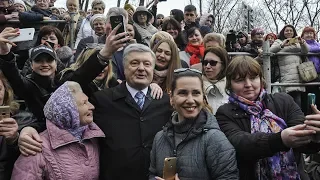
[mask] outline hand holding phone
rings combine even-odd
[[[123,15],[119,15],[117,16],[112,16],[110,17],[110,21],[112,29],[112,30],[116,28],[120,23],[121,25],[121,27],[117,30],[116,34],[120,34],[121,33],[126,32],[126,29]]]
[[[170,158],[165,158],[164,160],[163,175],[163,179],[168,180],[175,180],[176,172],[176,164],[177,158],[175,157],[168,157]]]
[[[4,119],[5,118],[10,118],[10,106],[0,106],[0,120]]]
[[[35,30],[34,28],[26,28],[22,29],[19,29],[19,35],[15,37],[9,37],[8,40],[12,42],[20,42],[33,40],[34,36]]]

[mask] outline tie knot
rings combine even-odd
[[[144,94],[142,91],[140,91],[136,93],[135,97],[138,99],[143,99],[145,95]]]

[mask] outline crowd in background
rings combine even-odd
[[[311,62],[316,74],[320,73],[320,56],[315,54],[306,56],[307,52],[320,53],[320,45],[315,28],[307,26],[299,35],[293,25],[285,25],[279,34],[265,32],[263,28],[254,28],[250,33],[230,31],[226,34],[216,33],[214,28],[215,18],[211,13],[198,16],[196,6],[188,5],[182,10],[172,9],[169,16],[157,13],[158,0],[148,9],[144,6],[136,7],[126,3],[124,7],[110,7],[105,16],[106,7],[103,0],[93,0],[88,12],[79,10],[79,0],[66,0],[66,9],[54,7],[55,0],[0,0],[0,109],[8,107],[10,117],[0,118],[0,180],[57,179],[61,180],[96,179],[116,180],[129,179],[194,179],[204,179],[277,180],[281,179],[296,180],[320,179],[320,111],[316,108],[320,103],[319,86],[284,86],[281,93],[266,92],[267,86],[263,74],[263,43],[269,40],[270,52],[300,53],[305,55],[289,54],[271,57],[272,82],[293,83],[304,82],[298,67],[304,62]],[[12,43],[9,38],[19,36],[21,28],[35,28],[34,40]],[[170,178],[166,174],[166,160],[169,156],[176,161],[174,173]],[[313,93],[318,97],[312,105],[307,104],[307,93]],[[228,52],[247,52],[251,55],[230,56]],[[121,17],[121,23],[114,25],[114,17]],[[13,23],[9,21],[18,19],[20,23]],[[48,20],[66,20],[60,23]],[[319,82],[318,77],[311,82]]]

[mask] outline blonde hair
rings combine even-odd
[[[10,106],[10,110],[13,114],[18,111],[20,107],[19,103],[17,103],[14,99],[14,95],[13,90],[10,85],[9,83],[2,72],[1,70],[0,73],[0,81],[2,81],[4,88],[4,95],[3,102],[2,106]]]
[[[168,33],[164,31],[159,31],[153,35],[150,40],[150,48],[153,49],[156,44],[163,39],[168,39],[174,42],[175,42],[172,36]]]
[[[206,46],[206,42],[207,43],[211,41],[215,41],[218,42],[220,47],[225,48],[226,39],[224,35],[219,33],[210,33],[206,34],[203,40],[205,48],[207,48]]]
[[[62,71],[61,72],[62,76],[61,76],[62,78],[65,72],[72,70],[70,71],[74,71],[81,67],[90,57],[91,56],[99,50],[97,49],[91,48],[89,49],[84,49],[80,54],[75,63],[71,64],[69,68],[67,68]],[[113,71],[112,64],[110,61],[108,67],[108,72],[106,80],[104,84],[104,88],[108,88],[108,83],[113,76]]]
[[[154,46],[153,51],[156,55],[157,48],[163,43],[167,43],[169,45],[171,52],[171,57],[168,68],[165,84],[163,85],[166,87],[161,87],[162,89],[168,93],[171,91],[171,85],[173,78],[175,68],[176,69],[182,68],[181,67],[181,61],[179,55],[178,49],[174,41],[173,41],[169,39],[162,39]]]

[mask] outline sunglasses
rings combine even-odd
[[[196,73],[202,75],[202,72],[196,69],[186,68],[178,68],[180,69],[175,69],[174,72],[175,74],[179,74],[179,73],[188,71]]]
[[[203,60],[202,63],[203,66],[208,66],[206,65],[210,64],[210,66],[215,66],[218,64],[216,63],[221,63],[221,61],[209,60]]]

